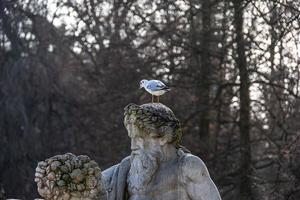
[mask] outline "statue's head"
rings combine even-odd
[[[175,116],[171,109],[164,105],[159,103],[150,103],[141,105],[131,104],[125,107],[125,113],[124,124],[128,132],[129,137],[132,139],[132,150],[135,150],[140,147],[134,145],[142,145],[147,149],[147,143],[148,142],[144,141],[145,144],[140,144],[143,141],[140,140],[145,140],[156,143],[157,145],[161,145],[170,144],[178,147],[181,140],[181,134],[182,136],[179,120]],[[138,139],[134,141],[133,139]]]
[[[128,134],[131,139],[131,148],[132,152],[131,161],[131,165],[128,182],[130,188],[137,190],[142,190],[150,182],[163,158],[165,158],[168,153],[167,149],[174,149],[179,146],[181,138],[181,132],[179,120],[175,116],[171,109],[159,103],[150,103],[139,106],[135,104],[130,104],[125,107],[125,115],[124,124],[128,132]]]

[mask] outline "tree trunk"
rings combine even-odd
[[[201,55],[200,71],[199,84],[199,102],[201,113],[200,111],[199,126],[199,132],[200,138],[206,145],[205,149],[206,151],[205,153],[207,156],[210,151],[210,140],[209,125],[210,121],[209,117],[210,113],[210,87],[211,71],[210,50],[211,22],[211,8],[209,0],[205,0],[202,4],[203,11],[202,14],[202,25],[201,50],[202,54]]]
[[[8,3],[4,1],[0,1],[0,19],[2,22],[2,26],[3,32],[7,37],[11,43],[11,47],[13,51],[12,50],[12,54],[17,60],[20,56],[22,47],[22,44],[19,38],[17,33],[12,26],[10,22],[9,16],[7,15],[5,11],[6,9],[6,3]]]
[[[245,42],[243,36],[243,0],[237,0],[233,1],[234,7],[234,22],[236,30],[237,57],[236,60],[237,66],[239,70],[240,82],[240,88],[239,92],[240,100],[240,117],[239,121],[240,135],[241,155],[240,172],[240,185],[239,183],[240,200],[253,199],[251,188],[250,173],[251,175],[251,168],[250,164],[251,160],[250,132],[250,109],[249,86],[250,88],[249,80],[249,76],[247,68],[247,62],[245,52]]]

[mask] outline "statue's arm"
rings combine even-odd
[[[121,162],[103,171],[102,172],[102,182],[107,190],[112,189],[110,188],[113,181],[116,181],[116,178],[119,178],[119,176],[125,176],[125,180],[127,175],[126,175],[129,170],[130,164],[130,156],[124,158]],[[120,173],[120,168],[122,169],[121,172],[123,173]],[[125,171],[125,175],[124,173]]]
[[[112,166],[107,169],[103,171],[102,172],[102,181],[104,185],[104,186],[106,190],[109,186],[112,180],[114,173],[115,170],[119,164]]]
[[[195,156],[189,154],[189,155],[185,157],[182,170],[184,182],[188,196],[193,200],[221,200],[221,198],[218,190],[214,183],[210,177],[208,170],[203,161],[199,158]]]

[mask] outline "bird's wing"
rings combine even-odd
[[[152,80],[148,82],[147,88],[153,91],[163,90],[164,89],[168,89],[168,88],[165,84],[160,81],[156,80]]]

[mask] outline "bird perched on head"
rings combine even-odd
[[[171,89],[162,82],[158,80],[148,80],[144,79],[140,81],[140,90],[141,88],[145,88],[145,90],[151,94],[152,94],[152,104],[153,102],[153,96],[157,96],[159,103],[159,96],[160,96],[169,91]]]

